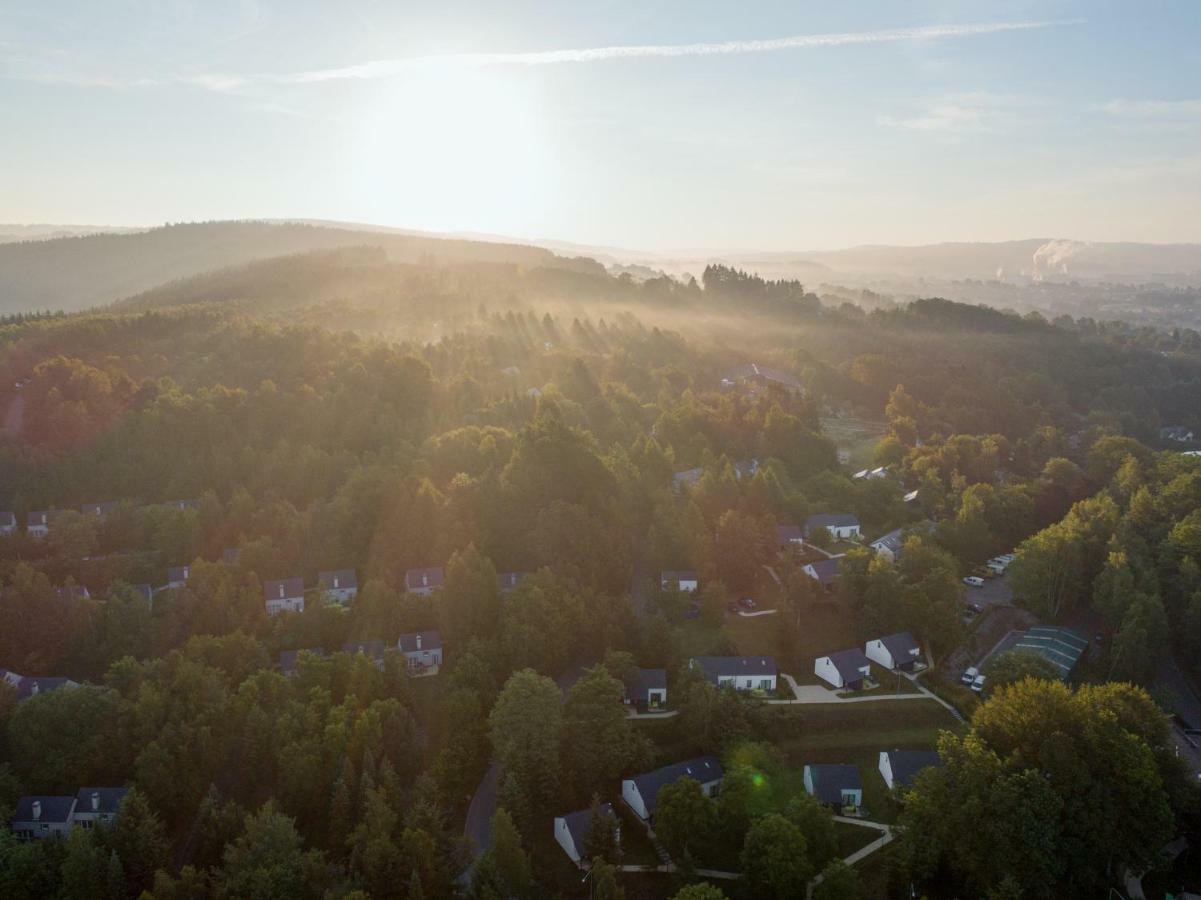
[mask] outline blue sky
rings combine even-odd
[[[858,244],[1059,237],[1093,240],[1201,241],[1201,3],[977,2],[738,3],[716,2],[466,3],[131,0],[5,0],[0,15],[0,221],[135,225],[203,219],[258,217],[328,218],[443,231],[472,231],[652,249],[810,249]]]

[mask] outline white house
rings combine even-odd
[[[693,592],[699,587],[698,574],[694,571],[683,570],[685,571],[661,571],[661,590],[666,591],[677,590],[681,592]]]
[[[805,765],[803,775],[805,790],[824,805],[838,810],[857,809],[862,805],[862,785],[858,769],[855,765],[837,764]]]
[[[936,751],[893,750],[895,751],[880,751],[878,767],[883,780],[890,790],[911,787],[915,776],[924,769],[941,766],[941,759]]]
[[[909,632],[903,632],[868,641],[865,647],[865,654],[868,659],[890,670],[913,671],[916,666],[921,663],[921,647]]]
[[[444,570],[440,567],[411,569],[406,572],[405,579],[405,586],[408,593],[420,595],[429,595],[442,586],[444,581]]]
[[[318,579],[318,588],[326,597],[329,601],[345,606],[357,596],[357,574],[355,569],[349,570],[332,570],[319,572]]]
[[[112,824],[128,791],[122,787],[84,787],[77,791],[72,822],[85,830],[90,830],[98,826],[106,827]]]
[[[815,662],[815,674],[838,689],[861,690],[870,673],[870,661],[857,647],[817,658]]]
[[[80,685],[76,682],[63,676],[24,676],[10,670],[0,669],[0,682],[8,685],[16,690],[18,701],[22,701],[41,694],[64,688],[74,688]]]
[[[44,537],[48,534],[53,511],[49,510],[39,510],[35,511],[30,511],[27,515],[27,521],[26,530],[29,536],[36,538],[40,538]]]
[[[5,535],[10,535],[16,532],[17,526],[17,520],[14,513],[6,511],[0,511],[0,534]]]
[[[264,583],[263,593],[267,614],[272,617],[285,612],[304,612],[304,594],[303,579],[299,577],[292,578],[268,581]]]
[[[852,478],[856,480],[868,480],[886,477],[888,473],[888,466],[883,466],[872,469],[866,469],[855,473]]]
[[[585,841],[592,822],[592,809],[586,809],[554,818],[554,832],[556,840],[574,863],[578,866],[582,866],[584,861]],[[605,803],[598,806],[598,812],[601,816],[610,818],[617,842],[620,843],[620,825],[611,803]]]
[[[715,756],[703,756],[677,763],[622,781],[622,799],[643,822],[653,820],[659,789],[686,777],[699,783],[704,794],[709,797],[715,796],[719,790],[723,775],[723,769]]]
[[[834,539],[857,539],[860,535],[860,524],[858,519],[855,515],[848,513],[824,513],[810,516],[806,519],[803,530],[805,537],[812,537],[819,528],[825,528]]]
[[[190,575],[190,566],[181,566],[168,568],[167,573],[167,587],[173,589],[179,589],[184,587]]]
[[[666,673],[664,669],[655,669],[633,668],[624,677],[623,681],[625,702],[640,708],[657,708],[667,705],[667,688]]]
[[[19,799],[11,823],[11,829],[18,838],[29,840],[42,839],[54,837],[65,838],[69,833],[73,825],[72,817],[76,801],[74,796],[24,796]]]
[[[838,556],[805,564],[801,569],[805,574],[819,582],[823,589],[832,590],[838,581],[840,564]]]
[[[774,658],[769,656],[741,657],[700,656],[689,658],[689,668],[701,672],[708,681],[718,687],[732,687],[736,690],[743,691],[757,690],[769,693],[776,689],[778,670]]]
[[[869,546],[876,554],[891,563],[895,563],[900,556],[904,542],[902,529],[896,529],[871,542]]]
[[[405,656],[406,670],[412,674],[436,674],[443,661],[443,645],[439,630],[429,630],[420,632],[403,634],[398,639],[398,650]]]

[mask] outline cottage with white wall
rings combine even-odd
[[[285,612],[304,612],[304,595],[303,578],[297,577],[284,579],[268,581],[264,583],[263,593],[266,609],[268,616],[275,616]]]
[[[622,799],[633,812],[644,822],[652,821],[656,807],[659,789],[683,778],[691,778],[700,785],[705,796],[712,798],[718,793],[723,776],[723,769],[715,756],[702,756],[677,763],[622,781]]]
[[[912,788],[913,781],[919,772],[925,769],[941,766],[942,762],[937,751],[911,750],[880,751],[878,768],[886,786],[891,790]]]
[[[421,632],[402,634],[398,641],[398,649],[405,658],[406,668],[410,674],[435,674],[441,665],[443,658],[443,645],[439,630],[426,630]]]
[[[815,660],[815,674],[838,689],[861,690],[870,674],[870,661],[857,647],[820,657]]]
[[[903,632],[868,641],[864,649],[867,658],[889,670],[912,671],[921,663],[921,648],[910,632]]]
[[[699,580],[696,572],[689,570],[661,572],[661,590],[666,591],[694,592],[698,589]]]
[[[778,669],[773,656],[739,657],[702,656],[689,658],[689,667],[703,674],[706,680],[718,687],[731,687],[739,691],[751,691],[756,690],[770,693],[776,689]]]
[[[855,810],[862,806],[862,785],[858,768],[854,765],[840,764],[816,764],[804,766],[803,778],[806,791],[824,805],[840,811]]]
[[[413,594],[427,596],[443,586],[444,580],[444,570],[440,567],[411,569],[406,572],[405,579],[405,587],[407,592]]]
[[[349,604],[357,595],[357,572],[353,569],[348,570],[331,570],[318,572],[318,588],[330,602],[345,606]]]
[[[806,520],[803,531],[806,538],[812,538],[818,529],[825,529],[833,539],[857,539],[860,535],[860,524],[858,519],[855,515],[848,513],[823,513],[809,516]]]

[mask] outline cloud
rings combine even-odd
[[[1019,109],[1037,105],[1034,99],[1011,95],[982,92],[973,92],[947,95],[918,104],[913,114],[905,116],[885,115],[877,117],[877,125],[915,131],[951,133],[986,133],[998,131],[1011,122]]]
[[[1118,98],[1110,101],[1098,107],[1103,111],[1115,116],[1140,119],[1189,117],[1201,115],[1201,99],[1176,99],[1172,100],[1156,99],[1130,100]]]

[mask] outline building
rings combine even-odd
[[[412,674],[436,674],[443,661],[443,645],[439,630],[428,630],[400,635],[398,642],[398,649],[405,659],[406,670]]]
[[[774,658],[770,656],[738,657],[732,656],[700,656],[689,659],[689,667],[702,673],[706,680],[718,687],[730,687],[740,691],[758,690],[768,693],[776,690],[778,670]]]
[[[776,541],[779,549],[784,549],[794,546],[800,547],[804,542],[804,533],[801,527],[795,524],[780,524],[776,526]]]
[[[856,480],[868,480],[886,477],[888,473],[888,466],[883,466],[872,469],[866,469],[855,473],[852,478]]]
[[[661,571],[661,590],[666,591],[694,592],[699,587],[698,574],[694,571],[685,570],[681,571]]]
[[[263,593],[267,614],[273,616],[286,612],[304,612],[304,594],[303,579],[298,577],[268,581],[264,583]]]
[[[119,506],[119,501],[103,501],[98,503],[85,504],[81,506],[80,510],[83,515],[103,519],[117,510]]]
[[[865,654],[868,659],[890,670],[897,670],[911,672],[922,662],[920,645],[909,632],[903,632],[868,641],[865,647]]]
[[[153,603],[153,589],[150,584],[142,583],[131,585],[132,591],[150,607]]]
[[[878,767],[886,785],[890,790],[910,788],[917,773],[925,769],[941,766],[942,762],[936,751],[895,750],[893,751],[880,751]]]
[[[1071,629],[1052,626],[1034,626],[1024,633],[1010,649],[1037,653],[1052,662],[1059,670],[1061,678],[1066,681],[1079,660],[1088,649],[1089,643],[1087,639]]]
[[[592,809],[590,808],[554,818],[555,839],[575,864],[583,868],[586,839],[592,824]],[[617,841],[620,844],[620,825],[611,803],[605,803],[598,806],[599,815],[611,819]]]
[[[1166,441],[1173,441],[1183,443],[1189,443],[1195,441],[1195,435],[1192,430],[1184,426],[1168,426],[1159,429],[1159,435],[1161,440]]]
[[[372,660],[379,669],[383,669],[385,662],[385,654],[387,647],[384,641],[377,639],[362,641],[353,641],[345,643],[342,647],[342,652],[352,655],[361,654]]]
[[[835,557],[816,561],[812,563],[805,564],[802,569],[808,576],[819,582],[823,589],[828,591],[833,589],[839,577],[839,559]]]
[[[903,495],[903,502],[907,504],[913,504],[919,499],[919,489],[915,489]]]
[[[405,579],[405,587],[407,592],[420,595],[430,595],[444,584],[444,570],[440,567],[411,569],[406,572]]]
[[[662,669],[633,668],[623,677],[624,695],[625,702],[632,704],[638,708],[654,709],[665,706],[667,702],[667,690],[666,671]]]
[[[715,796],[720,788],[723,771],[717,758],[713,756],[704,756],[683,761],[622,781],[622,799],[643,822],[650,822],[653,818],[660,789],[683,778],[690,778],[699,783],[704,794],[709,797]]]
[[[165,501],[162,505],[170,507],[179,511],[198,510],[200,506],[200,501],[193,499],[177,499],[173,500]]]
[[[299,666],[302,653],[323,659],[326,655],[324,648],[317,648],[306,648],[295,650],[286,650],[280,651],[278,664],[281,672],[285,677],[295,677],[299,672]]]
[[[721,387],[728,390],[738,385],[747,383],[760,387],[768,387],[774,384],[789,392],[796,393],[803,393],[803,387],[799,379],[789,373],[753,363],[748,363],[732,370],[721,379]]]
[[[896,529],[871,542],[869,546],[877,555],[885,559],[890,563],[895,563],[900,557],[904,542],[902,529]]]
[[[0,535],[10,535],[15,533],[17,528],[17,519],[13,512],[5,511],[0,511]]]
[[[858,768],[854,765],[842,764],[815,764],[805,765],[803,775],[805,790],[822,804],[840,811],[857,810],[862,804],[862,785]]]
[[[27,522],[26,529],[29,536],[36,538],[41,538],[47,535],[53,518],[54,510],[38,510],[28,512],[26,518]]]
[[[11,829],[19,839],[32,840],[56,837],[65,839],[74,824],[72,818],[76,801],[75,796],[41,796],[24,796],[19,798],[15,812],[11,821]]]
[[[167,573],[167,587],[173,589],[179,589],[184,587],[190,575],[190,566],[182,566],[168,568]]]
[[[525,572],[508,572],[498,574],[497,578],[498,588],[501,594],[507,594],[513,591],[530,573]]]
[[[803,531],[806,538],[812,538],[819,527],[827,530],[832,538],[845,540],[856,539],[860,536],[860,523],[856,516],[850,513],[824,513],[809,516],[805,522]]]
[[[76,794],[73,816],[73,824],[85,830],[91,830],[96,827],[109,827],[115,819],[128,790],[122,787],[83,787]]]
[[[16,690],[18,701],[26,700],[43,693],[47,693],[64,688],[76,688],[80,684],[68,678],[57,676],[24,676],[6,669],[0,669],[0,681]]]
[[[820,657],[815,660],[815,674],[838,689],[861,690],[870,675],[870,661],[857,647]]]
[[[357,574],[355,570],[350,570],[340,570],[320,571],[318,577],[318,588],[326,597],[330,601],[345,606],[357,596]]]
[[[61,600],[69,602],[78,602],[89,599],[91,597],[89,589],[85,585],[75,584],[67,584],[55,588],[56,596]]]

